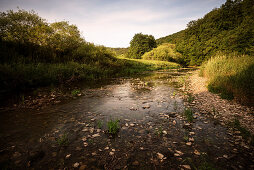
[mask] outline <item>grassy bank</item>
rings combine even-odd
[[[222,98],[231,99],[235,97],[241,102],[247,104],[253,104],[254,98],[253,100],[254,92],[254,57],[250,56],[235,56],[231,57],[225,56],[218,56],[213,58],[212,58],[207,62],[202,65],[200,73],[202,76],[207,77],[209,81],[208,88],[209,91],[220,94]]]
[[[33,87],[40,87],[44,86],[61,84],[66,83],[70,83],[74,81],[85,80],[93,80],[106,78],[123,76],[127,76],[145,71],[149,71],[153,70],[173,68],[178,68],[180,65],[173,63],[169,62],[153,61],[146,60],[124,59],[116,59],[113,61],[107,62],[107,64],[102,65],[101,63],[87,64],[81,64],[77,62],[72,62],[52,64],[48,63],[40,63],[34,64],[30,63],[26,64],[22,63],[18,64],[0,64],[0,72],[1,90],[6,91],[26,89]]]

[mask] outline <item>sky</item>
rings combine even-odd
[[[202,17],[213,9],[221,6],[227,0],[0,0],[0,11],[2,12],[11,9],[16,11],[18,6],[20,9],[33,10],[40,16],[49,22],[66,21],[77,26],[81,32],[82,36],[86,41],[94,43],[98,45],[103,45],[107,47],[128,47],[131,40],[136,33],[140,33],[152,35],[157,39],[185,29],[188,22]]]

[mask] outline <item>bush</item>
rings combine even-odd
[[[170,61],[173,62],[180,62],[181,58],[181,54],[175,51],[175,45],[173,44],[165,43],[161,45],[148,52],[145,53],[142,57],[142,59],[151,60]]]

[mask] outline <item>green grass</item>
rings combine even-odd
[[[157,136],[161,136],[163,134],[163,130],[161,126],[156,130],[155,134],[156,132]]]
[[[120,129],[119,120],[110,120],[107,124],[108,132],[109,134],[116,135],[119,131]]]
[[[72,96],[77,96],[80,92],[80,90],[76,89],[75,89],[71,91]]]
[[[192,122],[193,120],[193,111],[189,108],[188,108],[184,110],[184,115],[186,118],[188,122]]]
[[[137,59],[114,58],[115,61],[112,60],[87,64],[81,64],[77,62],[71,62],[54,64],[46,63],[30,63],[0,64],[0,81],[2,82],[0,85],[0,89],[4,91],[20,90],[60,84],[64,84],[82,80],[88,81],[101,79],[113,77],[128,76],[132,75],[146,71],[150,71],[162,69],[179,68],[180,66],[176,63],[161,61],[153,61]]]
[[[254,100],[253,95],[254,97],[254,57],[250,56],[217,56],[212,58],[201,66],[200,75],[208,78],[209,82],[208,85],[208,89],[210,92],[217,93],[223,98],[231,100],[235,97],[238,100],[242,103],[247,104],[251,104]]]
[[[232,127],[236,130],[240,131],[241,133],[241,135],[243,138],[244,139],[248,142],[249,142],[250,145],[254,146],[254,135],[251,134],[250,131],[243,127],[238,119],[234,119],[233,121],[228,124],[231,128]]]
[[[191,103],[193,102],[195,98],[192,94],[187,92],[187,100],[190,104]]]
[[[103,126],[103,121],[102,120],[98,120],[97,122],[97,126],[100,130]]]
[[[67,146],[69,143],[68,135],[66,133],[64,134],[60,137],[57,139],[57,142],[59,146]]]

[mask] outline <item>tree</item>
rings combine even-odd
[[[53,30],[53,34],[51,38],[51,46],[58,50],[62,51],[63,52],[72,51],[72,50],[77,48],[84,40],[81,38],[80,33],[80,32],[77,27],[78,26],[72,25],[65,21],[61,21],[63,22],[57,22],[50,24],[50,26]]]
[[[130,47],[127,56],[129,58],[133,58],[140,59],[142,55],[146,52],[147,52],[157,47],[157,45],[155,39],[152,35],[145,35],[141,33],[138,33],[137,35],[136,33],[130,43]]]
[[[0,35],[2,39],[2,40],[7,41],[22,43],[22,44],[27,43],[31,43],[41,45],[46,45],[52,31],[49,27],[45,20],[40,17],[33,11],[29,11],[21,10],[20,9],[16,12],[10,10],[6,12],[0,12]]]

